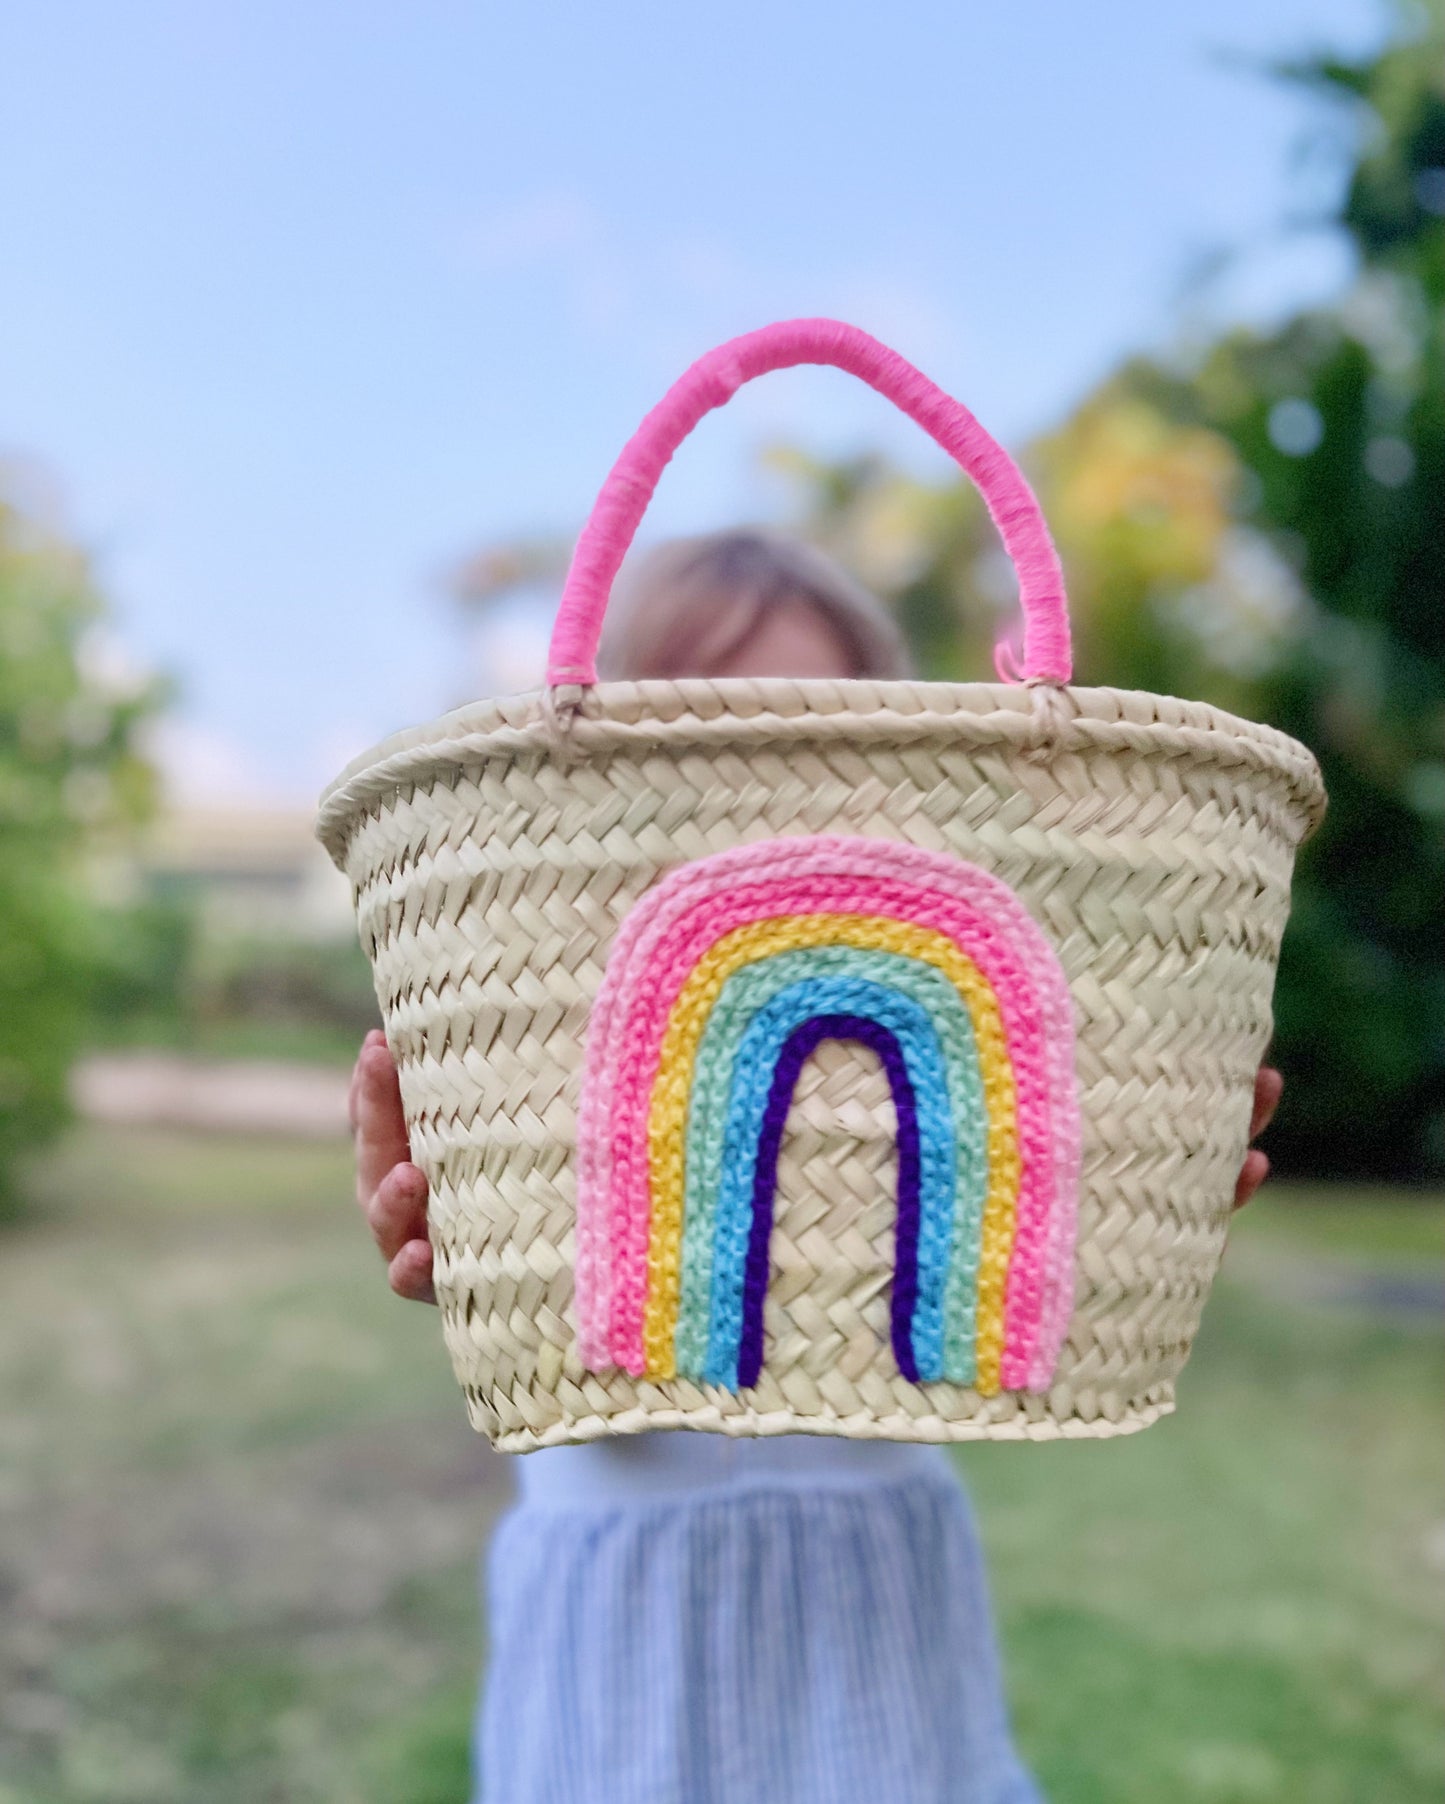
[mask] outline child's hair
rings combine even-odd
[[[601,677],[613,680],[717,675],[754,634],[765,611],[783,608],[807,608],[822,618],[846,654],[850,676],[880,680],[909,677],[913,668],[897,625],[880,603],[821,552],[806,544],[757,528],[673,540],[653,549],[619,579],[597,658]]]

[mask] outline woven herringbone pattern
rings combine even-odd
[[[401,1077],[414,1154],[430,1179],[437,1280],[448,1346],[475,1425],[509,1450],[674,1424],[740,1433],[804,1431],[925,1439],[1107,1435],[1141,1427],[1168,1409],[1220,1254],[1261,1055],[1295,849],[1323,808],[1315,762],[1295,741],[1198,705],[1121,691],[969,685],[701,681],[601,686],[566,731],[535,696],[467,711],[391,741],[353,766],[323,799],[321,835],[355,886],[360,926]],[[865,834],[949,852],[993,871],[1016,891],[1052,940],[1074,996],[1084,1141],[1075,1316],[1049,1396],[981,1398],[960,1386],[904,1382],[887,1353],[893,1221],[893,1110],[881,1071],[863,1049],[824,1044],[805,1071],[789,1121],[779,1179],[762,1380],[744,1397],[678,1380],[655,1384],[581,1369],[571,1321],[575,1118],[587,1016],[620,918],[666,869],[744,841],[802,832]]]

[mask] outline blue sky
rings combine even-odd
[[[894,9],[842,0],[737,0],[725,10],[664,0],[492,5],[360,0],[57,0],[8,10],[0,41],[0,450],[42,462],[96,556],[130,652],[176,674],[184,698],[165,750],[188,790],[306,800],[350,753],[493,682],[522,681],[536,634],[512,619],[483,646],[467,638],[444,594],[443,573],[470,547],[521,530],[575,531],[619,446],[668,382],[713,342],[776,318],[811,312],[849,318],[895,344],[1011,441],[1049,423],[1121,354],[1177,335],[1187,272],[1212,249],[1246,253],[1211,303],[1218,316],[1258,318],[1337,290],[1349,273],[1338,243],[1279,231],[1301,192],[1295,152],[1310,112],[1239,59],[1377,41],[1387,17],[1375,0],[992,0],[912,0]],[[690,530],[766,514],[779,500],[755,471],[758,446],[783,435],[828,452],[875,443],[922,470],[938,458],[873,396],[832,371],[775,375],[705,423],[664,479],[649,530]]]

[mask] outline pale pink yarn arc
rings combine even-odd
[[[801,364],[833,365],[864,380],[927,431],[977,484],[1018,574],[1023,627],[1021,655],[1001,645],[995,662],[1003,679],[1068,683],[1072,672],[1069,619],[1061,564],[1038,503],[1017,465],[969,411],[898,354],[855,326],[828,319],[800,319],[774,324],[724,343],[695,362],[646,416],[608,475],[574,551],[551,641],[546,679],[549,686],[596,683],[596,653],[611,587],[665,467],[686,436],[708,412],[725,404],[742,384],[764,373]]]
[[[632,909],[618,934],[592,1014],[578,1133],[577,1304],[580,1352],[585,1363],[642,1372],[650,1205],[647,1134],[649,1106],[669,1017],[687,977],[711,944],[738,926],[783,915],[825,912],[878,915],[944,932],[978,965],[998,997],[1016,1086],[1022,1174],[1014,1254],[1009,1267],[1003,1383],[1007,1389],[1043,1388],[1053,1371],[1070,1316],[1080,1134],[1073,1063],[1073,1015],[1066,982],[1046,938],[1011,889],[989,873],[955,858],[889,842],[821,836],[739,847],[674,871]]]

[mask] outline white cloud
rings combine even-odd
[[[861,327],[927,370],[938,368],[958,357],[960,337],[958,315],[921,283],[895,274],[847,270],[837,273],[830,285],[836,315]]]
[[[547,271],[558,283],[576,327],[588,336],[635,350],[641,344],[674,375],[712,343],[735,333],[795,315],[837,316],[863,327],[924,366],[957,363],[960,352],[957,314],[920,271],[868,269],[845,261],[833,266],[764,266],[716,233],[692,228],[630,244],[611,217],[574,190],[542,190],[471,224],[455,235],[456,256],[468,269],[494,277]]]
[[[309,803],[355,759],[367,751],[397,725],[396,721],[370,730],[356,721],[338,719],[324,724],[309,742],[298,774],[297,790]]]
[[[598,244],[603,236],[603,222],[580,195],[566,190],[540,191],[463,228],[456,236],[456,254],[468,267],[490,274],[522,270],[569,258]]]
[[[276,806],[291,800],[269,782],[248,749],[222,732],[174,714],[148,726],[144,749],[160,771],[165,800],[173,806],[200,807],[220,805],[243,806]]]
[[[547,647],[556,606],[556,594],[531,591],[518,594],[487,608],[478,619],[472,640],[475,662],[473,671],[475,694],[491,697],[518,693],[540,687],[545,669]]]

